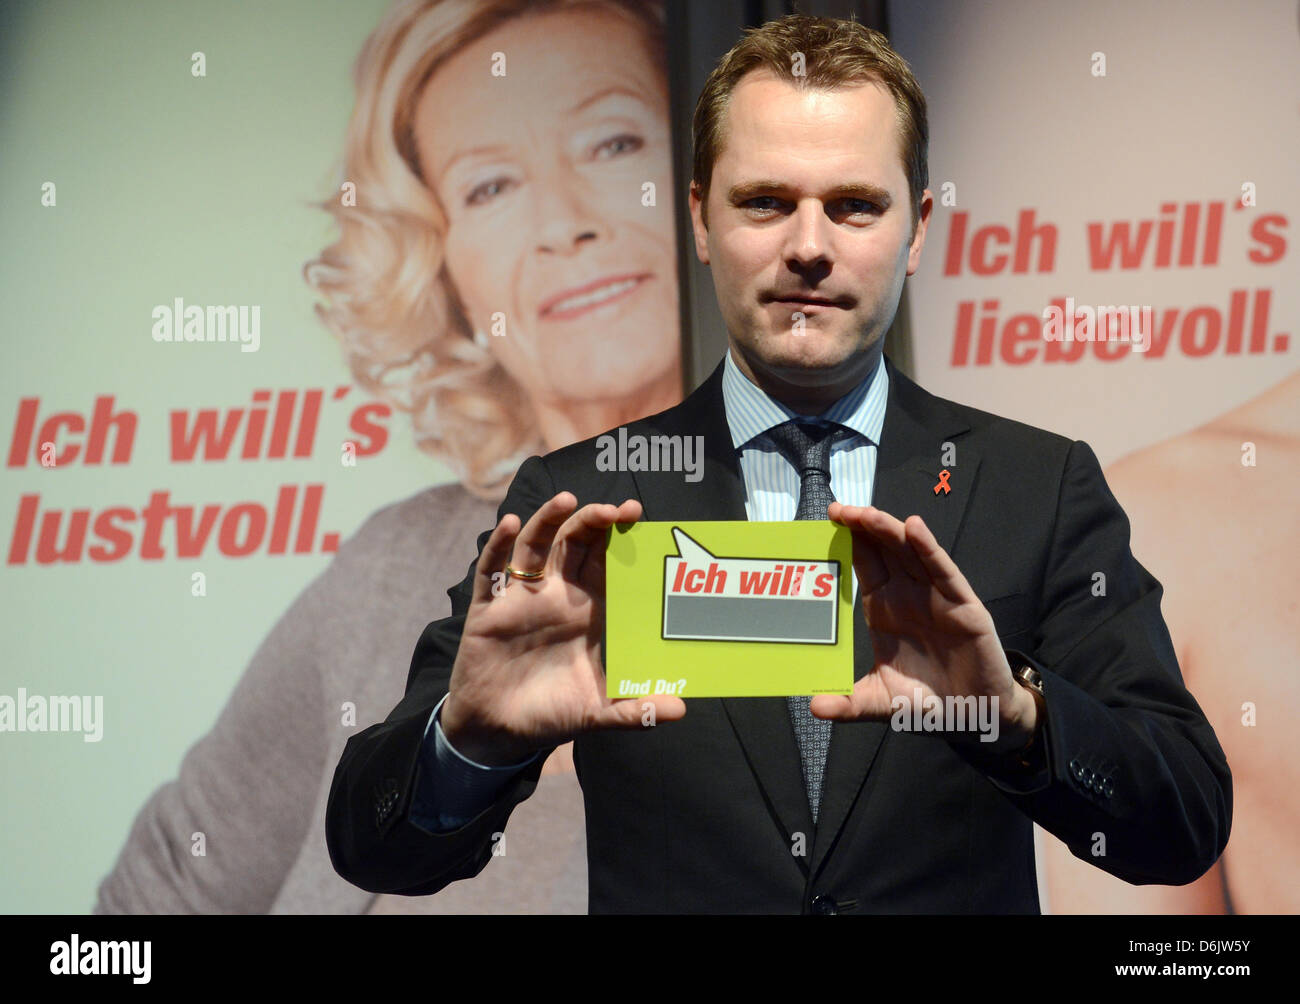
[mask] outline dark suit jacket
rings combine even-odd
[[[591,912],[1038,912],[1031,819],[1063,840],[1076,855],[1132,883],[1184,884],[1202,875],[1225,849],[1231,818],[1231,773],[1211,727],[1184,685],[1160,609],[1161,586],[1130,555],[1128,524],[1087,445],[931,396],[891,366],[889,396],[877,461],[873,504],[899,518],[920,514],[991,612],[1004,646],[1030,655],[1045,677],[1047,781],[1030,794],[1010,794],[990,781],[1017,777],[977,748],[932,735],[893,731],[887,723],[834,724],[818,824],[811,817],[785,699],[688,699],[685,719],[640,731],[584,734],[575,741],[575,763],[585,799]],[[427,626],[413,656],[405,697],[385,720],[350,739],[335,773],[327,811],[327,841],[334,866],[347,880],[374,892],[426,895],[484,868],[514,806],[534,792],[543,757],[513,778],[490,807],[455,832],[431,835],[408,821],[422,735],[433,707],[446,692],[471,589],[469,576],[450,590],[454,616]],[[687,483],[682,473],[599,472],[594,439],[524,463],[500,509],[526,519],[558,490],[572,490],[581,504],[639,498],[647,520],[744,520],[744,485],[725,419],[720,367],[680,406],[630,425],[629,435],[704,435],[704,480]],[[873,667],[870,640],[858,606],[855,627],[856,677]],[[934,494],[944,443],[955,446],[950,494]]]

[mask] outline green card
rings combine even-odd
[[[683,697],[741,697],[850,694],[853,684],[853,584],[850,530],[829,521],[781,522],[717,521],[685,522],[642,522],[610,529],[606,573],[606,666],[608,698],[668,693]]]

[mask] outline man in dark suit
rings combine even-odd
[[[1130,555],[1127,524],[1088,446],[927,395],[881,356],[905,278],[917,269],[933,200],[925,182],[925,101],[906,66],[877,33],[850,23],[794,15],[749,34],[715,69],[697,106],[691,208],[698,255],[711,266],[731,345],[727,361],[679,407],[628,426],[628,436],[704,437],[703,479],[668,471],[606,470],[593,440],[524,463],[467,579],[450,591],[454,616],[429,625],[416,647],[405,697],[385,720],[349,741],[331,788],[326,834],[336,870],[373,892],[427,894],[479,872],[502,846],[509,812],[534,790],[545,754],[570,737],[586,804],[591,912],[1037,912],[1031,820],[1061,838],[1075,854],[1130,882],[1189,883],[1210,867],[1226,845],[1231,817],[1231,774],[1211,728],[1185,687],[1159,609],[1161,588]],[[601,657],[606,531],[637,520],[828,518],[852,529],[858,589],[853,696],[786,699],[606,699]],[[912,732],[911,701],[982,700],[995,710],[996,741],[957,729],[951,717]],[[609,248],[575,223],[571,247],[539,246],[540,268],[561,252],[610,265]]]

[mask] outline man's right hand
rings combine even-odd
[[[655,704],[654,722],[682,719],[686,706],[680,698],[667,695],[609,700],[600,649],[604,623],[605,533],[615,523],[635,523],[642,515],[641,503],[630,499],[619,506],[592,503],[576,511],[577,499],[563,491],[544,504],[520,531],[518,516],[504,515],[489,539],[477,563],[472,596],[441,717],[441,728],[453,747],[468,758],[492,767],[519,762],[538,750],[565,743],[581,732],[611,728],[642,728],[645,703]],[[544,571],[540,579],[503,578],[507,564],[518,572]]]

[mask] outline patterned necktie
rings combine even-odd
[[[819,426],[789,421],[768,431],[768,435],[781,453],[799,472],[801,485],[795,520],[828,519],[827,509],[834,496],[830,487],[829,459],[833,442],[851,433],[849,429],[837,425]],[[800,752],[804,778],[813,820],[817,821],[824,769],[831,735],[831,723],[813,716],[809,708],[809,698],[792,696],[788,700],[790,714]]]

